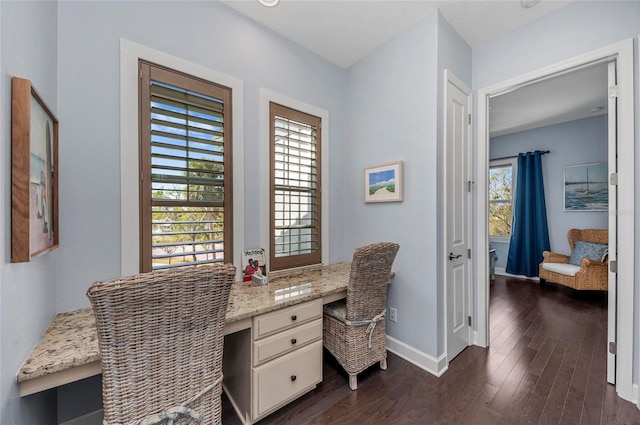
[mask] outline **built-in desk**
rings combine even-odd
[[[93,311],[89,308],[57,315],[46,330],[44,336],[30,354],[17,375],[21,396],[24,396],[96,375],[101,373],[100,355]],[[255,317],[313,300],[322,300],[323,304],[345,297],[349,278],[350,267],[348,263],[340,263],[291,273],[279,277],[271,278],[268,285],[256,286],[248,282],[237,282],[232,285],[226,317],[225,334],[249,334]],[[234,341],[234,345],[242,350],[251,348],[237,345],[238,341]]]

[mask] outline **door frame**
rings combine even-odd
[[[446,369],[450,361],[448,353],[448,308],[447,285],[449,277],[448,268],[448,257],[449,249],[447,237],[448,215],[446,210],[448,203],[448,187],[447,174],[448,160],[446,152],[446,144],[448,133],[448,109],[447,105],[448,87],[449,83],[456,87],[467,96],[467,110],[471,114],[473,102],[471,89],[459,79],[449,70],[445,68],[444,73],[443,108],[444,114],[443,137],[442,141],[443,145],[443,159],[442,182],[443,203],[445,206],[445,212],[443,215],[443,232],[444,248],[442,257],[443,277],[444,321],[443,326],[444,330],[443,335],[444,352],[446,360]],[[474,318],[474,311],[472,277],[474,266],[474,256],[468,257],[467,291],[467,307],[469,315]],[[468,234],[468,245],[470,248],[474,246],[474,234],[472,222],[472,210],[473,200],[469,192],[467,216]],[[467,153],[468,157],[467,166],[469,179],[472,180],[472,174],[473,170],[472,165],[473,158],[472,153],[472,127],[468,123],[468,148]],[[469,326],[469,345],[473,344],[473,326]]]
[[[475,207],[477,222],[474,230],[477,256],[476,269],[475,308],[477,315],[476,345],[489,346],[489,312],[488,251],[482,247],[488,247],[488,151],[489,145],[488,122],[488,106],[490,97],[506,93],[535,81],[540,81],[594,63],[615,59],[617,67],[618,103],[618,133],[617,137],[619,181],[625,183],[618,186],[618,207],[617,212],[618,238],[618,278],[617,293],[608,296],[617,296],[617,344],[616,391],[621,398],[631,401],[633,397],[634,295],[634,252],[635,226],[634,151],[634,126],[633,39],[627,39],[540,69],[478,90],[477,150],[474,161],[477,192]]]

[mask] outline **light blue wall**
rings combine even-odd
[[[523,152],[538,150],[550,150],[550,153],[542,157],[545,194],[551,251],[570,254],[570,249],[566,235],[570,228],[608,228],[608,219],[607,212],[563,211],[563,174],[565,166],[602,162],[607,163],[607,149],[607,114],[593,117],[493,138],[490,142],[490,158],[497,158],[514,155]],[[510,243],[491,242],[499,258],[496,267],[505,268]]]
[[[0,140],[0,216],[0,423],[4,425],[16,424],[56,424],[56,417],[50,414],[56,403],[55,390],[20,399],[16,383],[16,375],[24,360],[33,347],[56,312],[56,263],[60,253],[56,251],[33,259],[29,263],[10,264],[11,248],[11,172],[11,143],[11,77],[16,76],[29,79],[51,110],[56,113],[58,108],[57,71],[56,63],[57,51],[57,6],[55,2],[13,2],[1,1],[0,7],[1,72],[0,77]]]
[[[387,334],[420,351],[436,358],[443,350],[442,336],[443,324],[442,296],[443,287],[440,270],[441,253],[437,242],[440,236],[439,219],[441,209],[435,200],[439,198],[441,146],[442,102],[444,68],[450,68],[461,80],[469,82],[471,77],[471,51],[439,13],[434,12],[416,25],[389,41],[349,69],[348,100],[348,117],[345,135],[348,164],[345,173],[347,236],[345,240],[349,250],[374,241],[388,240],[400,243],[400,250],[394,265],[396,276],[389,290],[388,305],[398,309],[398,323],[387,322]],[[400,203],[369,204],[363,203],[362,176],[364,168],[396,160],[404,161],[404,201]]]
[[[249,20],[220,2],[190,2],[59,2],[59,60],[60,118],[65,125],[60,138],[66,142],[60,149],[61,165],[67,172],[61,176],[60,186],[64,191],[60,206],[61,234],[66,238],[60,252],[58,311],[65,311],[89,306],[85,291],[93,281],[117,276],[120,272],[120,137],[119,131],[120,97],[120,73],[119,42],[123,38],[243,80],[244,87],[245,191],[233,195],[245,198],[245,246],[259,246],[259,185],[247,183],[258,181],[259,157],[251,152],[259,152],[259,89],[266,88],[326,110],[330,116],[330,216],[341,217],[341,181],[343,165],[342,140],[346,78],[346,71]],[[341,225],[331,223],[330,262],[346,259],[341,240]]]
[[[473,88],[477,90],[498,82],[512,78],[625,39],[638,36],[639,28],[640,1],[576,1],[563,7],[556,12],[496,38],[478,47],[473,49]]]
[[[436,271],[437,267],[436,224],[437,207],[433,201],[437,196],[436,175],[437,137],[437,25],[438,15],[435,11],[422,21],[388,42],[354,65],[349,70],[345,140],[350,142],[344,146],[349,166],[344,172],[346,235],[345,240],[349,250],[376,241],[393,241],[401,244],[394,266],[396,276],[389,290],[388,305],[398,309],[398,323],[387,322],[387,334],[435,357],[437,349],[437,292]],[[404,162],[404,202],[366,204],[363,200],[363,170],[368,167],[399,160]]]

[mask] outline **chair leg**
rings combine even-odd
[[[546,283],[546,279],[539,278],[541,279],[539,279],[540,281],[540,286],[544,286]]]
[[[353,391],[357,390],[357,375],[355,374],[350,374],[349,377],[349,385],[351,390]]]
[[[380,368],[383,370],[387,370],[387,360],[386,358],[380,361]]]

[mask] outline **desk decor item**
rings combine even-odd
[[[261,248],[256,248],[252,249],[243,249],[242,255],[242,259],[243,281],[252,281],[257,284],[267,284],[267,275],[265,259],[265,251]]]
[[[11,262],[28,262],[33,257],[57,248],[59,243],[58,226],[58,121],[29,80],[13,76],[12,81],[11,121],[12,137],[11,169],[12,243]]]
[[[566,166],[564,169],[564,211],[608,211],[608,165],[605,163],[595,163],[593,164]]]
[[[403,200],[403,161],[399,161],[366,168],[364,174],[364,198],[366,203],[375,202],[394,202]]]

